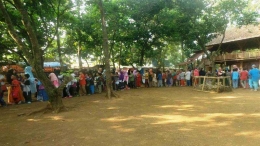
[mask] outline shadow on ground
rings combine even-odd
[[[260,136],[260,113],[259,104],[260,97],[258,97],[259,92],[252,92],[248,90],[238,89],[233,92],[225,93],[208,93],[193,91],[192,88],[184,87],[178,87],[174,88],[146,88],[123,91],[119,91],[121,98],[109,100],[105,99],[103,94],[93,95],[95,96],[78,97],[71,99],[64,100],[65,105],[69,106],[70,111],[58,114],[49,114],[33,116],[16,116],[20,113],[26,113],[44,105],[44,103],[36,103],[29,105],[13,106],[0,110],[4,115],[0,120],[1,127],[0,130],[0,138],[5,145],[81,145],[128,146],[152,145],[165,146],[169,145],[192,146],[197,145],[236,146],[240,145],[253,146],[258,145]]]

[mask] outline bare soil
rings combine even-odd
[[[237,89],[232,92],[220,93],[208,93],[195,91],[190,87],[171,87],[169,88],[146,88],[126,90],[117,92],[121,97],[117,99],[105,99],[105,93],[82,97],[77,97],[63,100],[68,111],[57,114],[50,113],[46,114],[39,114],[28,116],[30,112],[38,110],[46,106],[47,102],[34,102],[30,104],[14,105],[0,108],[0,146],[18,146],[22,145],[35,146],[255,146],[260,144],[260,91],[256,92],[245,89]]]

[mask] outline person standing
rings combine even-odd
[[[185,86],[185,71],[184,73],[183,68],[180,72],[180,82],[181,86]]]
[[[129,86],[130,88],[134,88],[134,81],[135,75],[134,77],[133,71],[130,71],[129,80]]]
[[[137,88],[141,87],[142,77],[139,71],[137,71],[136,78],[136,86]]]
[[[162,75],[161,71],[158,71],[157,80],[158,78],[158,87],[162,87],[163,86],[163,82],[162,84],[163,81],[162,80]]]
[[[166,72],[164,70],[162,74],[162,80],[164,88],[166,85]]]
[[[149,75],[148,70],[146,70],[144,75],[145,81],[145,87],[149,87],[149,80],[148,82]]]
[[[125,89],[128,89],[126,90],[130,89],[128,85],[129,81],[129,77],[128,70],[124,70],[124,77],[123,81],[125,85]]]
[[[238,69],[236,68],[234,68],[232,74],[232,81],[233,87],[234,89],[238,88],[238,82],[239,76]]]
[[[149,78],[148,84],[149,82],[149,87],[153,87],[153,72],[151,71],[149,71],[148,80]]]
[[[153,78],[152,81],[153,87],[157,87],[157,76],[154,72],[153,74]]]
[[[246,69],[244,67],[240,73],[240,82],[243,88],[245,89],[247,87],[247,83],[248,73]]]
[[[25,102],[29,104],[32,102],[31,94],[30,83],[30,79],[29,81],[30,75],[29,74],[25,74],[24,77],[24,82],[22,83],[21,84],[23,88],[23,97],[25,98]]]
[[[180,80],[181,80],[180,75],[180,70],[178,70],[177,73],[177,86],[180,86],[181,85]]]
[[[251,90],[257,91],[258,87],[259,76],[260,72],[259,69],[257,69],[255,65],[252,65],[252,69],[249,71],[249,75],[250,74],[253,85],[253,89]]]
[[[170,71],[168,69],[166,76],[167,74],[166,78],[167,77],[166,81],[167,87],[170,87],[171,85],[172,75]]]
[[[57,76],[53,73],[50,73],[48,77],[49,77],[54,86],[57,88],[59,87],[59,84]]]
[[[8,91],[7,90],[4,80],[4,76],[0,74],[0,103],[2,107],[6,106],[6,103],[3,98],[4,96],[4,92]]]
[[[190,83],[191,77],[191,73],[188,69],[185,74],[186,85],[189,86],[191,86],[191,81]]]
[[[30,81],[30,88],[31,94],[35,94],[35,92],[37,97],[37,91],[35,79],[32,72],[32,67],[30,66],[26,66],[24,70],[26,75],[27,74],[30,76],[28,80]]]
[[[172,77],[173,78],[172,81],[173,79],[172,86],[178,86],[176,84],[177,78],[177,74],[176,70],[173,70]]]
[[[12,104],[16,103],[14,104],[21,104],[24,99],[22,95],[22,93],[20,83],[17,79],[17,76],[16,75],[12,75],[11,77],[12,81],[10,95],[8,96],[9,100],[8,98],[8,103]]]
[[[199,73],[199,72],[198,68],[195,68],[193,72],[193,78],[194,76],[193,80],[194,78],[193,82],[193,86],[197,86],[198,85],[199,77],[198,79]]]
[[[79,85],[80,91],[79,91],[81,96],[87,95],[86,94],[86,90],[85,85],[86,87],[86,81],[84,73],[81,71],[79,73]]]
[[[253,84],[251,75],[248,73],[248,81],[249,87],[252,91],[253,89]],[[251,70],[252,69],[249,69],[249,73]]]

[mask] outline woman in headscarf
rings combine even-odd
[[[48,77],[49,77],[55,87],[58,88],[59,86],[58,78],[57,77],[54,73],[50,73]]]
[[[31,94],[33,94],[37,92],[36,84],[35,79],[32,72],[32,67],[30,66],[26,66],[24,70],[25,74],[28,74],[29,76],[30,86]]]

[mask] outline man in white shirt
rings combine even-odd
[[[185,74],[186,85],[189,86],[191,86],[190,79],[191,81],[191,73],[188,69]]]

